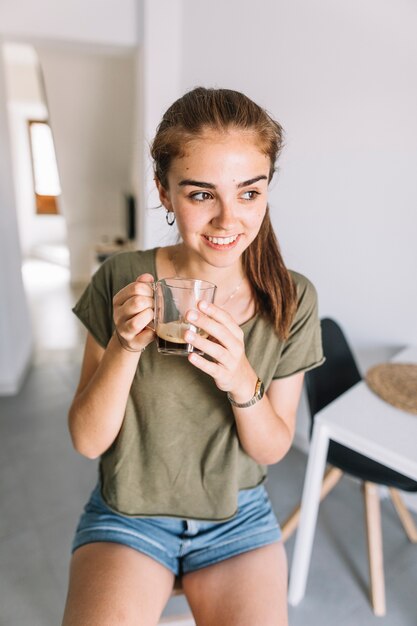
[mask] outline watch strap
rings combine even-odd
[[[253,397],[248,401],[244,403],[237,403],[228,392],[227,395],[229,402],[234,406],[238,408],[246,408],[252,406],[262,399],[264,392],[264,386],[262,381],[259,377],[256,384],[255,391]]]

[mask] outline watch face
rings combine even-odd
[[[262,381],[258,378],[255,389],[254,396],[248,401],[244,403],[236,403],[233,399],[228,392],[227,396],[231,404],[236,407],[243,408],[252,406],[262,399],[264,395],[264,385]]]

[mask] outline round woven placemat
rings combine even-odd
[[[366,374],[365,380],[373,392],[392,405],[405,411],[417,414],[417,364],[397,363],[383,363],[370,368]]]

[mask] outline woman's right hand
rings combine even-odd
[[[154,316],[154,293],[153,288],[154,278],[150,273],[139,275],[135,282],[129,284],[118,292],[113,299],[113,316],[117,334],[122,347],[129,351],[139,352],[154,340],[155,333],[148,325],[152,323]]]

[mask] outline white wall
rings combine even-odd
[[[21,268],[21,258],[14,196],[6,104],[3,58],[0,54],[0,161],[1,165],[0,172],[0,395],[15,393],[18,389],[25,373],[30,357],[32,346],[32,336],[27,304],[23,287]]]
[[[145,249],[158,245],[169,245],[176,236],[176,228],[168,227],[165,220],[165,210],[156,208],[160,203],[153,180],[153,171],[149,155],[149,147],[163,114],[170,104],[181,95],[181,82],[183,43],[183,0],[144,0],[139,18],[142,30],[140,36],[141,43],[140,52],[140,62],[138,72],[139,90],[138,94],[139,112],[141,123],[138,128],[141,153],[138,162],[141,172],[141,178],[138,184],[141,224],[139,243],[140,247]]]
[[[235,0],[219,5],[213,4],[209,12],[202,0],[184,0],[184,36],[182,85],[184,90],[199,84],[223,86],[240,89],[268,108],[283,124],[287,133],[280,174],[271,191],[271,205],[274,223],[289,265],[309,275],[318,287],[322,313],[336,315],[345,325],[357,346],[400,345],[417,340],[417,247],[415,243],[417,228],[417,188],[415,182],[417,167],[417,6],[407,1],[370,0],[366,3],[323,0],[312,3],[305,0],[290,3],[279,0],[263,0],[254,11],[251,0]]]
[[[131,191],[131,162],[134,144],[138,141],[133,134],[134,122],[135,66],[133,53],[128,49],[85,50],[74,47],[62,48],[51,45],[37,47],[43,72],[51,125],[53,131],[62,190],[60,206],[66,219],[72,283],[87,282],[91,274],[94,247],[105,235],[109,239],[126,235],[124,194]]]
[[[0,30],[6,36],[13,39],[19,38],[24,40],[43,39],[85,42],[90,43],[110,45],[136,45],[138,28],[137,19],[137,0],[73,0],[69,1],[41,0],[34,2],[30,0],[1,0],[0,5]]]

